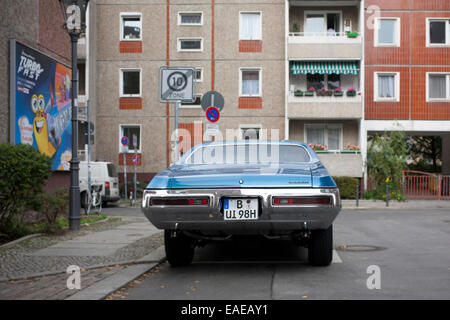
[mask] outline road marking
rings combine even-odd
[[[332,264],[333,263],[342,263],[342,261],[336,250],[333,250]]]

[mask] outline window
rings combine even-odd
[[[132,40],[142,40],[142,17],[141,13],[121,13],[121,41]]]
[[[203,68],[196,68],[195,75],[195,82],[203,82]]]
[[[261,12],[241,12],[240,15],[240,40],[262,40],[262,29],[261,16]]]
[[[182,108],[187,108],[185,109],[192,108],[201,108],[201,103],[202,95],[196,95],[195,98],[196,98],[194,102],[190,103],[182,102],[181,107]]]
[[[134,152],[136,147],[137,152],[140,153],[141,151],[141,126],[139,125],[120,125],[120,132],[119,143],[122,149],[120,150],[125,150],[125,152]],[[121,141],[122,137],[124,137],[125,135],[128,139],[128,145],[125,147],[122,146]],[[138,144],[134,145],[134,136],[136,137],[137,143]]]
[[[305,36],[337,36],[338,33],[341,32],[341,12],[322,12],[305,12]]]
[[[240,129],[241,139],[244,140],[259,140],[260,138],[260,136],[261,126],[259,125],[255,126],[241,126]]]
[[[327,89],[332,90],[339,88],[340,88],[341,84],[340,75],[338,74],[329,74],[325,75],[321,74],[307,74],[307,89],[312,88],[316,90],[327,87]]]
[[[141,86],[142,80],[141,69],[121,69],[120,84],[120,97],[141,97]]]
[[[394,101],[399,102],[400,81],[400,77],[399,73],[377,72],[374,75],[374,101]]]
[[[178,17],[178,25],[185,26],[199,26],[203,25],[203,13],[201,12],[179,12]]]
[[[436,19],[427,19],[427,46],[450,46],[450,19],[448,18],[442,19],[438,18]]]
[[[427,73],[427,101],[450,101],[450,74],[438,73]]]
[[[240,69],[240,96],[261,96],[262,87],[261,84],[261,69]]]
[[[375,35],[375,46],[387,46],[400,47],[400,18],[379,18],[375,20],[375,27],[374,31]]]
[[[178,51],[191,52],[196,52],[203,51],[203,39],[201,38],[179,38],[178,41]]]
[[[328,151],[338,151],[342,149],[342,125],[339,124],[335,125],[329,125],[315,124],[313,125],[305,125],[305,134],[306,140],[308,144],[315,144],[328,145]]]

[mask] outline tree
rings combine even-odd
[[[410,151],[410,158],[414,161],[408,166],[412,169],[422,171],[426,171],[439,172],[440,170],[439,165],[441,161],[442,149],[442,138],[439,136],[413,136],[408,139],[408,148]]]
[[[402,171],[406,169],[407,165],[407,158],[408,152],[407,148],[406,137],[403,131],[393,131],[388,134],[386,131],[382,136],[378,135],[371,137],[367,155],[367,163],[368,173],[373,186],[373,197],[385,199],[385,194],[386,180],[388,177],[389,190],[395,193],[390,197],[398,199],[403,198],[402,191]]]

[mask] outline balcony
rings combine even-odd
[[[358,60],[362,59],[362,38],[359,33],[349,34],[353,36],[351,37],[345,33],[334,33],[330,34],[325,32],[312,32],[308,33],[302,32],[290,32],[288,38],[288,56],[289,60],[326,59],[353,59]]]
[[[362,97],[359,95],[352,97],[343,96],[339,97],[334,96],[328,97],[318,97],[316,96],[310,97],[302,96],[304,97],[289,96],[288,101],[288,119],[360,119],[363,117],[362,102]]]
[[[346,152],[344,151],[339,153],[323,152],[316,152],[318,157],[327,169],[332,176],[348,177],[352,177],[361,178],[363,171],[363,162],[362,155],[358,152]]]

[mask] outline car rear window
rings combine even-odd
[[[293,145],[263,144],[248,144],[244,145],[205,146],[197,149],[190,155],[186,158],[185,163],[192,164],[237,164],[260,163],[301,163],[310,162],[310,156],[308,152],[304,147]]]
[[[114,164],[107,164],[108,174],[109,177],[117,177],[117,172],[115,167]]]

